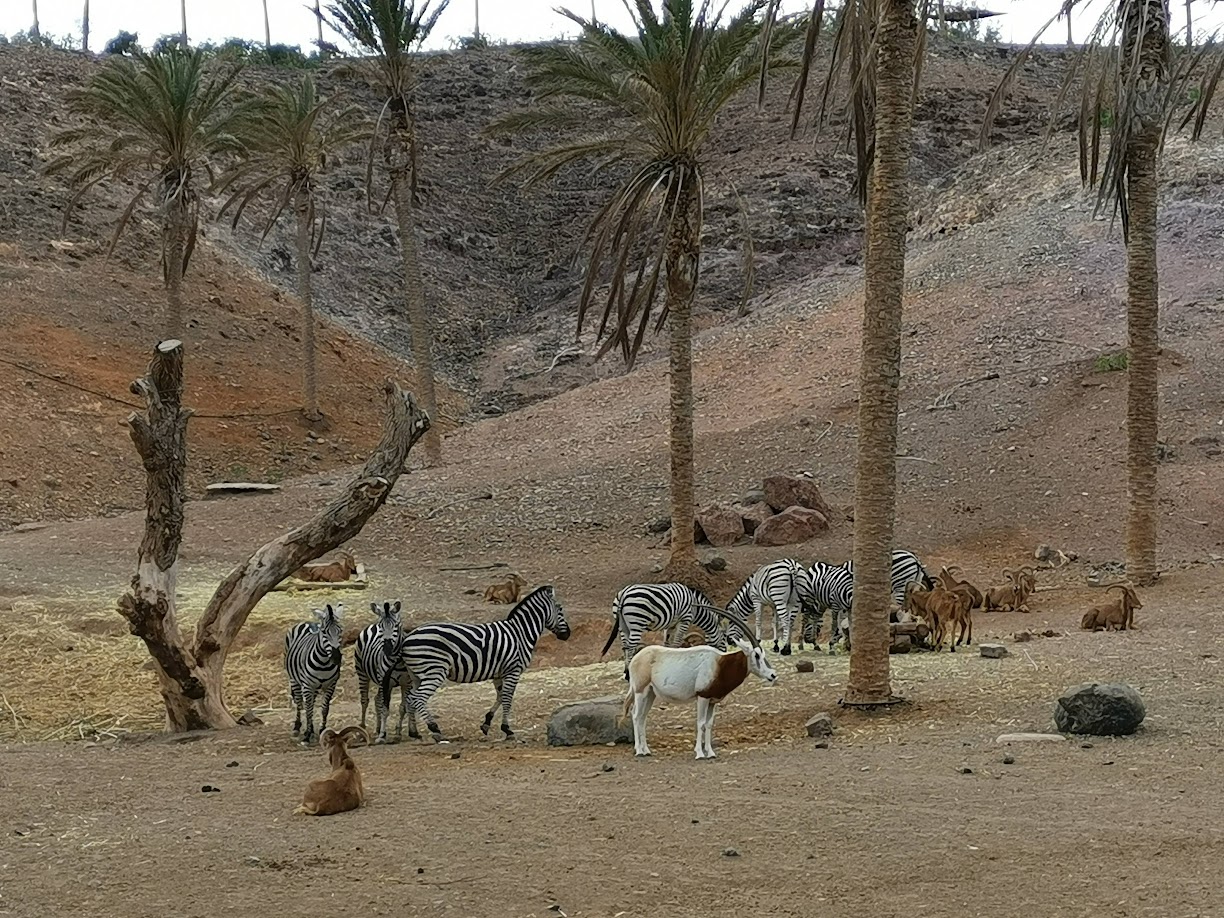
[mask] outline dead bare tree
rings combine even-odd
[[[222,690],[224,664],[230,647],[256,603],[293,570],[352,539],[383,504],[406,465],[410,450],[431,425],[413,397],[389,379],[383,388],[389,406],[381,440],[363,468],[339,496],[310,521],[264,545],[225,578],[206,607],[190,641],[181,633],[176,615],[177,554],[182,535],[185,502],[186,428],[192,411],[182,406],[183,345],[175,339],[157,344],[147,375],[132,384],[132,391],[144,399],[147,411],[129,415],[130,434],[146,470],[146,525],[138,556],[138,570],[118,606],[132,633],[143,640],[155,662],[165,708],[167,732],[234,727],[236,722],[225,705]]]

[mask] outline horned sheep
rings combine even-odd
[[[1080,627],[1084,630],[1098,631],[1103,629],[1123,631],[1135,629],[1134,620],[1134,611],[1143,607],[1133,588],[1129,584],[1116,583],[1109,586],[1108,590],[1118,589],[1123,594],[1114,600],[1094,606],[1084,614]]]
[[[320,736],[320,745],[324,750],[332,769],[328,778],[311,781],[304,792],[302,803],[293,813],[317,816],[333,815],[362,807],[364,800],[364,791],[361,774],[348,752],[347,744],[350,735],[358,734],[369,744],[369,734],[361,726],[350,726],[338,732],[327,728]]]

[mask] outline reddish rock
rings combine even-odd
[[[818,511],[828,520],[832,516],[830,506],[825,502],[815,481],[807,478],[795,476],[775,475],[764,478],[763,487],[767,504],[779,513],[788,508],[796,506]]]
[[[750,535],[773,514],[772,508],[763,501],[746,506],[742,506],[738,508],[744,531]]]
[[[745,527],[740,512],[726,505],[714,503],[698,511],[696,515],[697,522],[710,544],[717,547],[727,547],[735,544],[745,533]]]
[[[755,530],[754,539],[756,544],[766,546],[780,546],[806,541],[829,529],[826,517],[817,511],[797,506],[792,506],[779,513],[770,517]]]

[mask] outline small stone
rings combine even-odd
[[[727,560],[721,555],[714,555],[704,563],[705,569],[710,572],[721,572],[726,570],[728,566]]]
[[[600,770],[604,773],[610,773],[615,771],[615,765],[608,763],[603,763]]]
[[[263,721],[255,714],[253,710],[249,709],[238,718],[237,723],[243,726],[258,726],[263,724]]]
[[[809,737],[819,737],[828,736],[832,734],[834,728],[831,716],[827,713],[822,712],[815,715],[808,720],[805,725],[806,732]]]
[[[456,751],[451,753],[449,757],[452,760],[458,760],[461,756],[460,752]]]
[[[739,851],[732,847],[726,847],[722,853],[724,857],[733,858],[737,858],[741,856]]]
[[[961,766],[958,770],[960,774],[968,775],[973,773],[973,769],[968,766]]]
[[[28,522],[17,525],[14,529],[14,532],[22,533],[38,531],[46,528],[50,524],[38,522]]]
[[[1015,758],[1010,755],[1005,755],[1003,759],[1003,764],[1007,765],[1011,765],[1015,763]]]
[[[209,784],[206,784],[201,787],[201,793],[211,793],[220,792],[220,788],[213,786]]]
[[[747,506],[766,502],[766,495],[763,489],[756,488],[746,491],[741,502]]]
[[[821,740],[815,743],[814,746],[815,749],[828,749],[830,745],[828,741]]]
[[[244,863],[252,867],[258,866],[261,864],[261,860],[258,856],[249,855],[244,858]]]
[[[671,525],[670,517],[662,517],[649,521],[646,525],[646,531],[651,534],[661,534],[668,531]]]
[[[1065,739],[1061,734],[1039,733],[1032,732],[1030,733],[1011,733],[999,735],[996,739],[996,743],[1001,744],[1007,744],[1019,742],[1040,742],[1044,741],[1061,742]]]
[[[240,762],[236,761],[231,761],[227,763],[225,767],[229,768],[238,767]]]
[[[1094,748],[1094,744],[1090,742],[1085,742],[1081,744],[1080,748],[1085,749],[1090,749]]]
[[[800,673],[809,673],[814,672],[815,667],[813,661],[809,660],[803,660],[796,663],[796,671]]]
[[[664,565],[660,562],[656,562],[651,569],[653,573],[660,573],[664,570]]]
[[[979,645],[979,652],[982,657],[990,659],[998,659],[1009,655],[1009,652],[1005,646],[1001,644],[991,643],[984,643]]]
[[[1021,631],[1023,632],[1018,632],[1013,635],[1013,640],[1018,643],[1030,642],[1033,638],[1033,633],[1028,631]]]
[[[424,874],[425,870],[426,869],[422,867],[418,867],[416,870],[417,875],[419,875]]]

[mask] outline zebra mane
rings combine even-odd
[[[746,619],[750,607],[748,596],[751,587],[751,578],[747,579],[727,605],[727,609],[731,610],[736,607],[744,607],[744,615]]]
[[[510,609],[504,620],[511,620],[529,612],[543,609],[546,604],[550,604],[554,601],[555,593],[554,586],[550,584],[538,587],[524,597]]]

